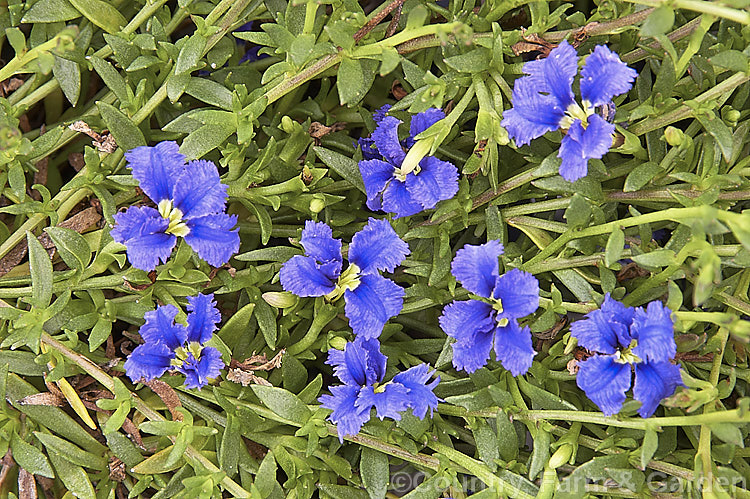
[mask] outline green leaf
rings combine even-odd
[[[496,435],[496,439],[500,456],[504,461],[511,461],[517,459],[519,450],[518,439],[518,435],[513,424],[505,411],[498,411],[496,419],[496,424],[497,430]]]
[[[31,8],[25,13],[22,22],[25,23],[47,23],[67,21],[80,17],[81,13],[73,7],[69,0],[39,0],[33,4]]]
[[[310,410],[297,396],[284,389],[270,386],[256,385],[250,385],[257,397],[272,411],[283,418],[293,421],[299,424],[303,424],[309,419],[312,414]]]
[[[735,50],[726,50],[715,55],[709,58],[709,62],[713,65],[739,72],[744,72],[748,71],[748,56],[742,52]]]
[[[97,103],[101,116],[118,145],[124,151],[128,151],[139,146],[146,145],[146,141],[141,131],[130,118],[126,116],[115,107],[99,100]]]
[[[232,111],[232,92],[227,89],[224,85],[206,78],[201,78],[191,77],[187,86],[185,92],[199,100],[206,103],[228,111]]]
[[[500,457],[497,434],[483,419],[477,419],[476,428],[472,428],[472,431],[480,459],[494,472],[497,468],[495,461]],[[513,429],[513,433],[515,436],[515,430]]]
[[[32,233],[27,231],[27,240],[29,255],[30,272],[32,281],[32,302],[36,308],[46,308],[50,304],[52,297],[53,269],[51,260],[47,252],[38,240]]]
[[[263,459],[258,469],[254,484],[258,489],[262,497],[270,497],[274,489],[279,486],[276,480],[277,472],[277,464],[273,452],[269,449],[266,455]]]
[[[528,382],[522,377],[518,377],[517,379],[520,390],[531,399],[532,406],[534,409],[557,410],[578,410],[574,405],[558,396],[547,391]]]
[[[76,106],[80,95],[81,85],[81,73],[79,65],[75,62],[55,55],[55,60],[53,68],[53,75],[58,82],[65,96],[72,105]]]
[[[639,190],[648,184],[656,176],[664,171],[658,164],[651,162],[647,162],[638,166],[631,171],[626,178],[623,190],[625,192],[631,192]]]
[[[175,445],[171,445],[147,458],[132,468],[133,472],[140,474],[151,474],[166,473],[180,467],[183,463],[183,459],[178,459],[177,462],[167,466],[167,461]]]
[[[60,227],[48,227],[45,230],[52,240],[60,256],[69,268],[76,270],[81,275],[90,261],[91,255],[91,250],[85,238],[74,230]]]
[[[219,463],[221,469],[231,476],[236,475],[239,456],[239,449],[244,444],[242,440],[241,433],[240,420],[235,416],[230,413],[227,417],[227,423],[222,436],[220,448],[217,456]]]
[[[708,115],[698,114],[695,116],[705,129],[715,140],[721,151],[724,160],[729,163],[733,154],[734,143],[731,131],[727,125],[712,112]]]
[[[111,333],[112,329],[112,322],[104,318],[100,317],[95,324],[89,335],[89,351],[92,352],[105,342]]]
[[[49,454],[56,453],[65,457],[66,460],[73,464],[97,470],[101,470],[106,468],[107,464],[104,458],[83,450],[66,440],[54,435],[36,431],[34,435],[47,449]]]
[[[95,491],[87,474],[82,467],[71,463],[64,457],[54,452],[50,452],[49,457],[57,473],[58,478],[61,480],[66,489],[76,497],[80,499],[96,499]]]
[[[222,125],[206,124],[191,133],[184,139],[179,151],[186,156],[189,160],[201,158],[202,157],[219,146],[231,135],[236,132],[236,123],[227,123]]]
[[[132,468],[143,461],[143,457],[138,449],[129,438],[118,432],[113,432],[105,434],[107,446],[115,456],[125,463],[129,468]]]
[[[605,250],[604,259],[605,266],[609,268],[613,266],[621,257],[624,247],[624,233],[619,226],[615,226],[612,231],[608,239]]]
[[[365,189],[357,161],[349,157],[322,147],[316,146],[313,149],[322,162],[332,169],[338,174],[362,192],[365,193]]]
[[[655,430],[647,429],[645,434],[641,448],[640,458],[641,468],[645,469],[648,464],[652,459],[658,447],[658,435]]]
[[[539,428],[533,441],[533,448],[531,460],[529,467],[529,471],[528,476],[530,480],[534,480],[547,463],[550,457],[550,446],[551,438],[550,433],[543,428]]]
[[[337,78],[337,87],[341,105],[345,105],[352,107],[361,101],[370,89],[375,79],[375,70],[377,66],[377,61],[361,59],[344,58],[339,66]]]
[[[101,78],[106,87],[108,87],[123,105],[129,104],[130,100],[130,96],[128,92],[129,88],[127,82],[122,76],[109,62],[94,55],[90,55],[89,59],[94,69]]]
[[[260,297],[259,300],[255,302],[255,315],[260,329],[268,345],[272,349],[274,349],[277,337],[277,327],[275,314],[272,308]]]
[[[446,64],[457,71],[465,73],[475,73],[484,72],[488,69],[491,56],[489,49],[478,47],[464,54],[449,57],[444,60]]]
[[[46,456],[37,448],[21,439],[16,433],[13,433],[10,442],[10,447],[12,451],[13,458],[20,467],[32,474],[44,476],[48,478],[55,478],[54,473],[50,464]]]
[[[364,487],[368,494],[370,499],[385,499],[388,488],[390,473],[387,455],[383,453],[368,447],[363,447],[360,459],[360,472]]]
[[[243,253],[235,256],[234,259],[240,261],[258,261],[281,262],[285,262],[294,256],[302,254],[302,251],[298,248],[282,246],[273,246],[275,247],[270,247],[258,249]]]
[[[640,265],[648,267],[665,267],[675,262],[675,252],[666,248],[639,255],[634,255],[630,258]]]
[[[206,38],[199,34],[196,33],[189,37],[182,47],[175,63],[175,75],[179,76],[189,72],[196,68],[197,65],[202,56],[206,46]]]
[[[115,33],[120,31],[122,27],[126,26],[128,22],[126,18],[113,6],[109,3],[101,0],[69,0],[72,5],[84,16],[95,25],[101,28],[108,33]]]
[[[650,37],[663,34],[670,30],[674,22],[674,12],[672,8],[663,5],[662,7],[656,8],[646,19],[641,28],[641,37]]]
[[[712,432],[715,436],[724,442],[744,448],[744,444],[742,432],[736,423],[715,423],[710,425],[709,425]]]
[[[568,207],[565,212],[565,217],[568,223],[568,228],[582,228],[587,226],[591,217],[592,211],[590,203],[584,197],[579,194],[574,194]]]

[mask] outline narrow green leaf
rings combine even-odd
[[[53,68],[53,75],[58,82],[65,96],[72,105],[76,106],[80,95],[81,87],[81,73],[79,65],[75,62],[55,55],[55,60]]]
[[[653,430],[650,429],[646,431],[641,448],[640,458],[641,468],[645,469],[648,464],[651,460],[658,447],[658,434]]]
[[[206,38],[196,32],[186,40],[180,51],[175,64],[175,75],[180,76],[196,68],[198,62],[203,55],[203,52],[206,46]]]
[[[185,92],[203,102],[228,111],[232,111],[232,92],[223,85],[210,79],[191,77],[187,86]]]
[[[82,467],[68,462],[65,457],[54,452],[50,452],[49,457],[57,473],[58,478],[62,481],[66,489],[79,499],[96,499],[95,491],[87,474]]]
[[[702,114],[697,114],[696,117],[701,124],[705,129],[715,140],[720,150],[725,161],[729,162],[733,154],[734,143],[731,131],[727,125],[712,112],[709,116]]]
[[[46,456],[38,449],[32,445],[26,442],[13,432],[11,439],[10,446],[14,459],[19,466],[32,474],[40,475],[49,478],[54,478],[54,473],[50,464]]]
[[[263,459],[258,469],[254,484],[258,489],[262,497],[270,497],[274,489],[279,486],[276,480],[277,472],[277,466],[273,452],[270,449]]]
[[[654,10],[646,19],[641,28],[641,37],[648,37],[663,34],[670,30],[674,22],[674,13],[673,9],[667,6],[663,6]]]
[[[626,178],[623,190],[625,192],[631,192],[639,190],[647,185],[651,180],[664,171],[658,164],[651,162],[647,162],[638,166],[631,171]]]
[[[69,0],[72,5],[84,16],[95,25],[101,28],[108,33],[115,33],[120,31],[122,27],[127,26],[127,20],[114,6],[107,2],[100,0]]]
[[[220,145],[231,135],[236,132],[236,123],[226,123],[221,125],[207,124],[202,126],[188,135],[184,140],[179,151],[191,160],[200,158],[216,148]]]
[[[675,262],[675,255],[674,251],[666,249],[660,249],[643,254],[631,256],[631,259],[640,265],[648,267],[665,267]]]
[[[622,254],[624,247],[624,233],[619,226],[615,226],[609,236],[605,250],[604,259],[605,266],[609,268],[619,260]]]
[[[64,456],[66,460],[73,464],[97,470],[101,470],[106,468],[107,464],[104,458],[93,454],[82,449],[66,440],[54,435],[36,431],[34,435],[48,450],[50,454],[55,453]]]
[[[229,414],[227,417],[227,423],[222,436],[221,443],[218,454],[218,460],[221,469],[231,476],[236,475],[239,456],[239,449],[243,444],[241,434],[240,420],[236,416]]]
[[[317,146],[313,148],[316,154],[324,164],[331,168],[338,174],[362,192],[365,193],[365,187],[359,169],[358,163],[351,158],[322,147]]]
[[[360,472],[365,489],[371,499],[384,499],[387,493],[390,475],[387,455],[383,453],[368,447],[363,447],[360,459]]]
[[[39,0],[33,4],[29,10],[23,16],[22,23],[47,23],[67,21],[80,17],[81,13],[73,7],[69,0]]]
[[[310,410],[297,396],[284,389],[270,386],[256,385],[250,385],[256,395],[271,411],[284,418],[300,424],[304,424],[312,414]]]
[[[255,304],[255,315],[260,329],[268,345],[272,349],[274,349],[277,337],[277,327],[275,314],[270,306],[261,297]]]
[[[94,55],[92,55],[88,58],[94,69],[101,78],[104,83],[113,93],[122,104],[128,104],[130,100],[128,92],[128,85],[126,81],[118,71],[109,62]]]
[[[124,151],[128,151],[139,146],[146,145],[146,141],[141,131],[133,122],[133,121],[113,106],[104,102],[100,101],[96,103],[103,119],[119,147]]]
[[[32,233],[27,231],[27,240],[29,255],[30,272],[32,281],[32,301],[34,305],[39,308],[46,308],[50,304],[52,297],[53,269],[51,260],[47,252],[38,240]]]
[[[73,269],[82,274],[89,262],[91,257],[91,250],[85,238],[74,230],[60,227],[48,227],[45,230],[52,240],[60,256],[69,268]]]

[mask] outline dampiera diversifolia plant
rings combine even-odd
[[[613,97],[629,92],[637,73],[622,62],[617,54],[602,45],[596,46],[593,53],[588,56],[581,72],[580,85],[581,105],[574,100],[572,85],[578,70],[578,56],[575,49],[565,40],[559,46],[552,50],[546,59],[527,62],[522,69],[527,75],[515,81],[512,93],[512,108],[504,112],[502,124],[519,147],[550,131],[561,129],[567,133],[562,140],[558,156],[562,160],[559,170],[561,177],[572,182],[587,175],[588,160],[602,158],[611,147],[615,126],[594,112],[597,107],[611,105]]]
[[[677,386],[683,386],[679,366],[671,363],[676,353],[671,310],[657,301],[650,302],[645,309],[628,307],[613,299],[607,294],[601,308],[587,314],[586,319],[577,321],[571,325],[571,333],[578,341],[578,345],[598,353],[578,365],[577,384],[605,415],[610,416],[619,412],[626,397],[625,392],[630,388],[632,379],[631,370],[635,370],[635,381],[633,385],[633,397],[642,403],[638,412],[642,418],[649,417],[654,413],[661,400],[673,394]]]
[[[319,399],[323,407],[333,410],[329,418],[337,427],[339,438],[342,443],[344,436],[357,434],[361,428],[371,418],[371,409],[375,407],[377,416],[382,420],[387,417],[397,420],[401,420],[401,413],[410,408],[417,418],[422,419],[436,408],[439,400],[433,392],[440,380],[439,376],[427,385],[427,381],[434,375],[435,371],[430,372],[428,364],[420,364],[398,374],[389,382],[381,384],[385,374],[387,358],[380,350],[380,345],[377,339],[366,339],[358,336],[354,342],[347,343],[343,351],[330,349],[327,364],[334,366],[334,373],[344,385],[330,386],[331,395],[322,395]]]
[[[367,225],[353,236],[348,252],[349,267],[342,272],[342,240],[332,238],[332,229],[322,222],[307,221],[300,240],[306,254],[294,256],[284,264],[280,272],[280,279],[283,289],[301,297],[325,296],[328,301],[335,301],[343,295],[346,301],[345,314],[354,333],[367,339],[378,337],[387,321],[401,312],[405,291],[392,281],[380,275],[379,271],[393,271],[409,253],[408,245],[398,237],[388,221],[370,218]]]
[[[168,370],[173,369],[185,375],[185,387],[190,388],[200,388],[206,385],[209,379],[216,378],[224,366],[220,353],[216,348],[204,345],[211,338],[220,320],[220,314],[213,300],[213,294],[188,297],[187,326],[173,322],[179,310],[173,305],[158,306],[155,311],[147,312],[144,316],[146,323],[140,328],[139,333],[146,342],[133,350],[124,364],[126,373],[134,383],[143,380],[148,381],[160,377]]]
[[[507,370],[515,376],[526,373],[530,367],[535,353],[533,348],[530,329],[526,326],[520,327],[517,320],[534,312],[539,306],[539,283],[533,275],[515,268],[500,276],[498,258],[503,252],[503,246],[498,240],[491,240],[481,246],[467,245],[457,252],[451,266],[452,273],[462,286],[475,295],[471,300],[453,302],[446,306],[439,320],[442,329],[456,341],[453,345],[453,366],[471,373],[486,365],[493,347],[497,358]]]
[[[431,156],[424,157],[414,169],[408,171],[401,167],[407,152],[415,142],[414,137],[445,117],[443,110],[432,108],[412,116],[409,135],[404,141],[399,141],[398,128],[401,121],[394,117],[385,115],[390,107],[386,105],[377,111],[374,116],[377,126],[371,137],[358,139],[363,153],[363,160],[358,163],[363,180],[367,197],[366,206],[373,211],[381,210],[386,212],[395,213],[396,218],[413,215],[427,209],[433,209],[438,201],[452,198],[458,192],[458,170],[454,165]]]
[[[204,260],[213,266],[223,265],[239,249],[240,241],[237,229],[232,230],[237,222],[237,216],[226,214],[227,186],[221,183],[216,166],[211,161],[199,160],[186,163],[175,142],[161,142],[154,147],[142,146],[131,150],[125,155],[134,176],[139,182],[140,187],[150,199],[156,203],[158,209],[146,206],[131,206],[125,212],[114,214],[116,224],[111,233],[114,240],[126,246],[128,259],[134,267],[147,271],[154,270],[157,264],[168,259],[179,237],[183,237],[189,246]]]

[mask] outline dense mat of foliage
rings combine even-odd
[[[499,497],[750,497],[750,466],[748,462],[750,299],[750,14],[747,0],[611,0],[570,2],[511,0],[396,0],[381,5],[344,0],[0,0],[0,456],[2,497],[494,498]]]

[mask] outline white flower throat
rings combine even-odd
[[[173,206],[173,201],[169,199],[164,199],[158,203],[158,211],[161,216],[169,221],[169,224],[165,232],[168,234],[172,234],[178,237],[184,237],[190,233],[190,229],[182,219],[183,213],[181,210]]]
[[[595,114],[595,108],[588,100],[583,100],[581,106],[575,101],[569,105],[565,112],[565,116],[560,120],[560,128],[565,130],[569,129],[576,120],[580,120],[584,129],[588,127],[588,118],[594,114]]]

